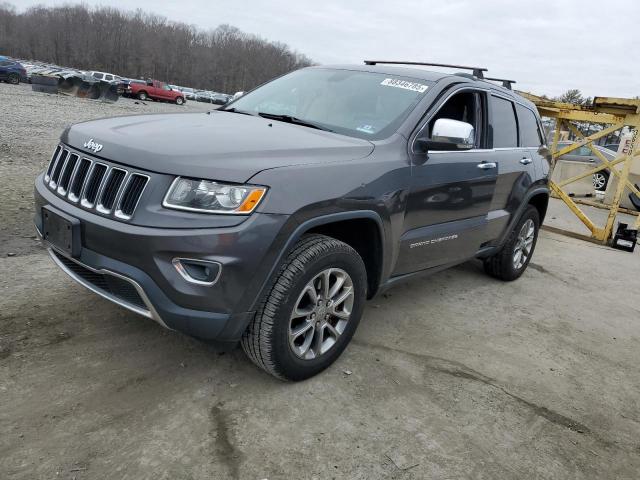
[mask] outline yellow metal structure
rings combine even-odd
[[[557,120],[551,149],[551,170],[555,166],[556,160],[561,156],[586,145],[600,161],[600,165],[581,174],[558,183],[549,180],[552,196],[560,198],[591,232],[591,236],[585,238],[605,244],[610,241],[618,211],[637,216],[634,228],[640,228],[640,213],[620,207],[620,202],[626,188],[640,198],[640,191],[629,179],[629,174],[634,157],[640,157],[640,142],[637,137],[640,130],[640,100],[608,97],[595,97],[591,105],[577,105],[552,101],[524,92],[517,92],[534,103],[542,117],[548,117]],[[597,172],[605,169],[609,170],[611,176],[615,175],[619,179],[612,203],[608,204],[572,198],[562,189],[567,185],[592,175]],[[593,145],[594,141],[627,126],[634,132],[630,148],[623,154],[610,161]],[[610,210],[605,227],[596,226],[579,207],[578,203]],[[604,125],[601,131],[585,137],[572,122],[585,122]],[[572,132],[577,138],[576,142],[558,151],[558,141],[563,128]],[[559,230],[573,236],[582,236],[571,232]],[[621,169],[618,164],[623,164]]]

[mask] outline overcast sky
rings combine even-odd
[[[579,88],[587,96],[640,96],[640,1],[562,0],[474,0],[321,0],[184,0],[178,3],[147,0],[83,0],[88,5],[104,5],[127,9],[136,7],[205,29],[226,23],[271,40],[282,41],[320,63],[359,63],[366,58],[426,61],[488,67],[490,76],[515,79],[517,88],[539,94],[557,95],[570,88]],[[20,10],[37,4],[54,5],[76,2],[52,0],[8,0]]]

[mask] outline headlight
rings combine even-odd
[[[163,201],[163,206],[169,208],[208,213],[243,214],[249,214],[254,210],[264,195],[267,189],[259,186],[222,184],[212,181],[179,177],[174,180]]]

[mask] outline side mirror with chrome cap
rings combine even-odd
[[[472,124],[456,120],[445,118],[439,118],[434,123],[431,134],[429,138],[419,138],[418,140],[425,150],[467,150],[474,147],[475,139],[475,130]]]

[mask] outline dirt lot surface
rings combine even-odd
[[[34,251],[36,245],[32,223],[33,180],[47,165],[63,130],[72,123],[111,116],[119,116],[145,113],[206,111],[216,107],[210,104],[189,102],[182,106],[123,98],[112,104],[86,99],[33,92],[30,85],[14,86],[0,82],[0,167],[2,175],[0,181],[3,187],[0,191],[0,202],[2,206],[2,228],[0,232],[0,257],[8,253],[25,254]]]
[[[108,106],[77,99],[33,94],[21,86],[22,100],[12,94],[16,88],[0,84],[1,103],[0,206],[2,251],[18,254],[0,259],[0,478],[15,479],[425,479],[638,479],[640,460],[640,253],[629,254],[543,231],[532,265],[520,280],[506,284],[486,277],[475,262],[402,286],[370,302],[352,344],[333,367],[309,381],[295,384],[278,382],[252,366],[239,350],[221,355],[208,346],[174,332],[107,302],[70,281],[31,238],[31,181],[45,164],[64,125],[84,119],[140,111],[176,110],[175,105],[120,103]]]

